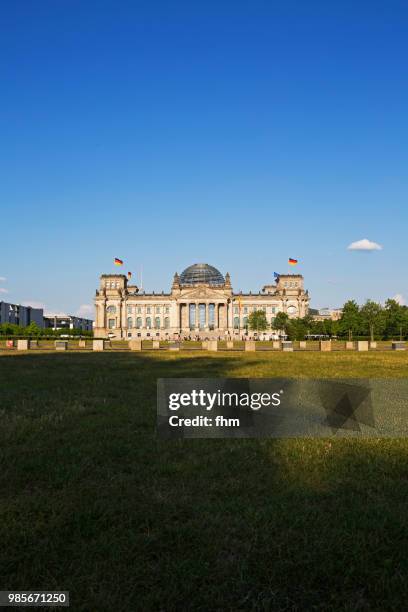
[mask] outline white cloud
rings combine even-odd
[[[94,313],[94,308],[92,305],[88,304],[82,304],[78,309],[76,313],[77,316],[84,318],[89,318],[91,314],[92,316]]]
[[[402,294],[397,293],[399,294],[394,295],[392,299],[393,299],[401,305],[405,305],[405,300]]]
[[[5,288],[0,288],[0,293],[5,294],[9,293],[9,291]]]
[[[381,245],[365,238],[358,241],[352,242],[347,248],[348,250],[367,251],[382,250],[382,245]]]
[[[44,309],[46,308],[45,304],[37,301],[31,300],[25,300],[21,302],[22,307],[23,306],[30,306],[34,308]]]
[[[0,282],[6,282],[7,278],[6,280],[6,277],[4,277],[0,276]]]

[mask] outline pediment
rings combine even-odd
[[[198,299],[213,299],[226,298],[230,295],[225,290],[221,289],[216,289],[209,287],[196,287],[195,288],[182,290],[180,294],[179,299],[189,299],[193,300]]]

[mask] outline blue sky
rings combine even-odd
[[[121,257],[136,279],[143,264],[145,290],[169,290],[173,274],[196,262],[207,262],[230,274],[234,289],[257,291],[278,272],[286,272],[288,256],[300,259],[296,271],[303,274],[314,306],[339,306],[348,298],[382,300],[398,294],[408,301],[406,233],[408,217],[408,121],[408,8],[405,2],[227,2],[45,1],[3,4],[0,25],[0,194],[1,218],[0,300],[43,303],[51,310],[75,312],[83,305],[91,305],[100,274],[115,271],[113,257]],[[347,245],[365,238],[383,246],[382,250],[350,251]]]

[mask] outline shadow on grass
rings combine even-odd
[[[0,483],[2,494],[0,505],[0,580],[3,589],[70,589],[73,610],[404,610],[407,593],[407,566],[408,524],[406,506],[408,495],[407,442],[395,440],[156,440],[155,432],[156,378],[161,377],[233,376],[242,367],[239,356],[184,356],[163,360],[156,355],[108,354],[45,354],[11,356],[0,361]]]

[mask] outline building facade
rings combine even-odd
[[[44,316],[44,328],[50,328],[54,330],[59,330],[64,329],[71,330],[73,329],[85,331],[93,331],[93,320],[66,314],[56,314],[46,313]]]
[[[6,323],[18,325],[22,327],[25,327],[34,322],[38,327],[44,327],[43,316],[43,309],[29,306],[25,306],[18,304],[13,304],[2,301],[0,301],[0,324],[4,324]]]
[[[234,293],[228,272],[225,277],[215,268],[207,264],[194,264],[183,271],[181,275],[175,274],[170,293],[147,293],[140,291],[135,285],[129,285],[126,276],[118,274],[103,274],[100,278],[100,288],[96,291],[95,304],[96,312],[94,333],[95,337],[158,339],[170,339],[190,337],[209,338],[241,337],[247,333],[249,315],[255,310],[264,310],[270,327],[278,312],[286,312],[290,318],[304,317],[308,313],[309,303],[309,294],[305,291],[303,275],[281,275],[276,284],[265,285],[260,293]],[[272,328],[267,331],[268,336],[274,333]]]
[[[328,320],[337,321],[342,318],[343,308],[334,308],[334,309],[326,307],[327,308],[322,308],[317,310],[313,310],[310,314],[312,315],[313,320],[318,321],[323,321]]]

